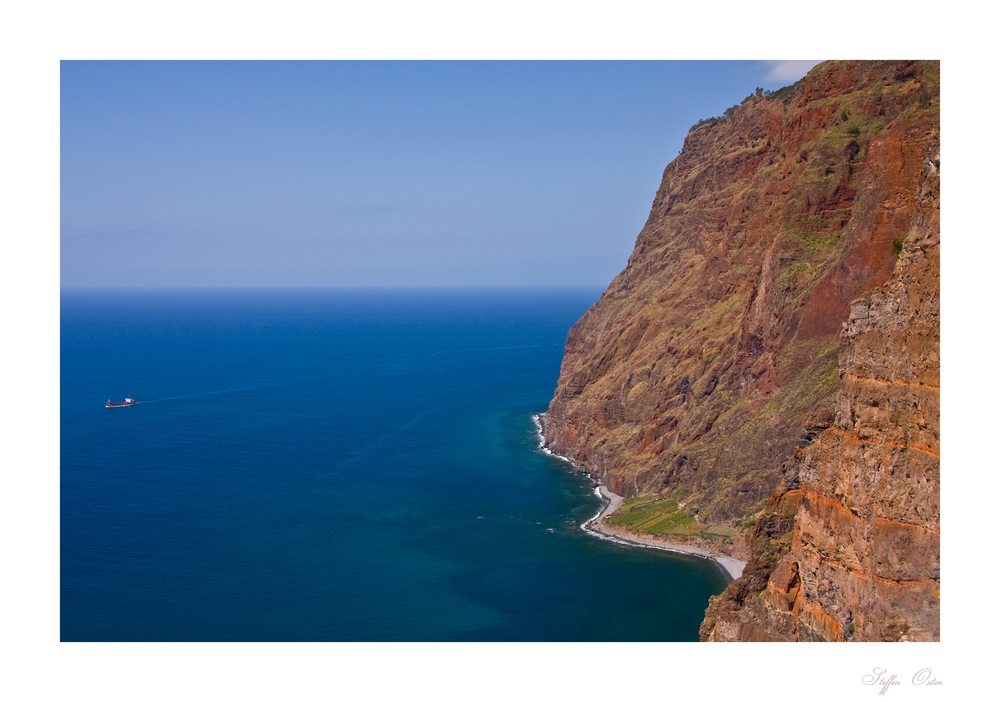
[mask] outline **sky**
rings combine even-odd
[[[218,287],[605,286],[625,265],[667,165],[679,152],[692,123],[719,114],[760,87],[773,90],[801,78],[816,61],[498,62],[343,61],[311,62],[62,61],[60,71],[61,155],[61,287]]]

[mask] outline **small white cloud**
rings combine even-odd
[[[805,76],[808,71],[814,66],[821,62],[812,60],[794,60],[790,61],[765,61],[764,63],[770,65],[770,70],[764,79],[766,81],[781,82],[794,82]]]

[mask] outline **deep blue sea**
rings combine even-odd
[[[704,560],[619,546],[590,536],[579,528],[600,506],[586,479],[539,451],[531,415],[545,410],[554,390],[567,331],[599,296],[599,290],[458,291],[63,292],[61,313],[61,635],[63,640],[376,640],[542,641],[695,640],[708,598],[726,585],[716,565]],[[106,410],[105,401],[135,397],[134,407]]]

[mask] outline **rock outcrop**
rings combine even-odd
[[[765,534],[755,533],[754,568],[758,580],[736,584],[711,603],[701,633],[708,640],[938,640],[940,571],[939,436],[939,206],[938,165],[936,156],[927,159],[916,192],[916,209],[891,281],[853,304],[841,335],[840,368],[841,388],[837,395],[835,422],[795,456],[788,480],[765,513],[773,521],[785,515],[788,551],[775,561],[775,549]]]
[[[557,390],[544,421],[547,444],[597,475],[619,494],[661,496],[704,526],[675,536],[748,560],[744,575],[710,603],[701,637],[713,640],[880,639],[938,639],[939,425],[938,395],[939,179],[938,64],[907,62],[829,62],[816,67],[801,83],[773,94],[756,93],[722,117],[693,127],[681,154],[669,165],[628,265],[570,333]]]

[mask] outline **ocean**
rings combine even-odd
[[[586,478],[540,450],[532,415],[544,411],[553,393],[568,329],[599,296],[600,290],[535,289],[420,291],[63,291],[61,305],[61,639],[80,641],[694,641],[709,597],[726,587],[717,565],[703,559],[621,546],[591,537],[579,527],[600,508]],[[135,398],[133,407],[107,409],[104,402]]]

